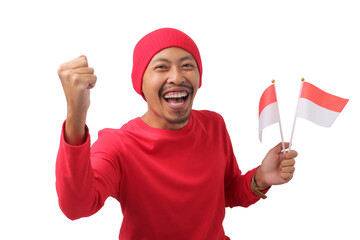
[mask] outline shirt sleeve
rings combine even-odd
[[[59,205],[62,211],[69,219],[74,220],[82,217],[86,217],[95,213],[103,206],[106,199],[110,196],[118,199],[121,175],[121,171],[119,161],[114,143],[114,134],[99,133],[99,139],[91,146],[88,128],[86,128],[86,140],[84,144],[76,146],[69,145],[64,139],[65,123],[63,123],[60,145],[56,162],[56,188],[59,201]]]
[[[226,207],[236,207],[234,206],[248,207],[253,204],[257,202],[260,198],[251,191],[250,186],[251,179],[257,168],[249,171],[243,175],[240,170],[236,173],[234,168],[227,171],[231,171],[232,177],[228,179],[228,183],[225,190],[226,203]]]
[[[227,144],[224,148],[226,151],[226,160],[227,158],[225,173],[225,201],[226,207],[236,207],[234,206],[248,207],[253,204],[257,202],[260,198],[251,191],[250,184],[252,178],[257,168],[257,167],[251,170],[244,174],[241,173],[243,172],[239,169],[237,161],[234,154],[230,138],[225,126],[224,133],[224,144]],[[267,193],[266,189],[263,193]]]

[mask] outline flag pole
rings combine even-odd
[[[276,90],[275,81],[273,78],[272,82],[274,86],[275,94],[276,99],[278,104],[277,105],[278,109],[277,113],[278,112],[279,125],[281,138],[283,151],[285,154],[285,145],[284,141],[282,128],[280,116],[279,107],[279,101],[277,99],[277,95]]]
[[[298,109],[298,107],[299,99],[301,95],[303,84],[303,83],[305,80],[303,77],[301,80],[300,92],[299,93],[298,101],[295,114],[293,124],[290,140],[289,148],[289,152],[291,150],[293,138],[296,122]]]

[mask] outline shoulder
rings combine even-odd
[[[223,117],[218,113],[212,111],[204,110],[199,111],[197,110],[193,110],[192,113],[193,120],[195,125],[200,128],[207,132],[211,132],[219,134],[221,132],[223,132],[226,127]]]
[[[136,124],[136,119],[133,119],[128,122],[124,124],[121,128],[105,128],[99,131],[98,135],[102,137],[112,138],[123,137],[124,137],[130,132],[138,130],[138,126]]]
[[[100,140],[111,145],[115,145],[121,143],[123,143],[128,137],[130,132],[139,131],[139,129],[136,124],[136,119],[133,119],[126,123],[120,128],[105,128],[99,131],[98,134],[98,141]]]
[[[205,122],[209,123],[212,122],[220,123],[224,123],[224,120],[222,116],[218,113],[213,111],[205,110],[192,110],[192,114],[195,119]]]
[[[136,129],[135,122],[134,124],[135,119],[134,119],[125,124],[120,128],[116,129],[117,128],[105,128],[99,131],[98,133],[98,137],[97,139],[92,146],[93,153],[94,152],[98,151],[103,152],[122,153],[126,152],[127,147],[126,147],[128,143],[132,141],[131,133],[133,130],[131,129]]]

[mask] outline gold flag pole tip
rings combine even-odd
[[[303,78],[300,80],[304,82],[306,80]]]
[[[272,83],[275,83],[275,80],[273,78]]]

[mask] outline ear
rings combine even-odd
[[[144,91],[141,91],[141,95],[146,102],[147,102],[147,101],[143,92]]]

